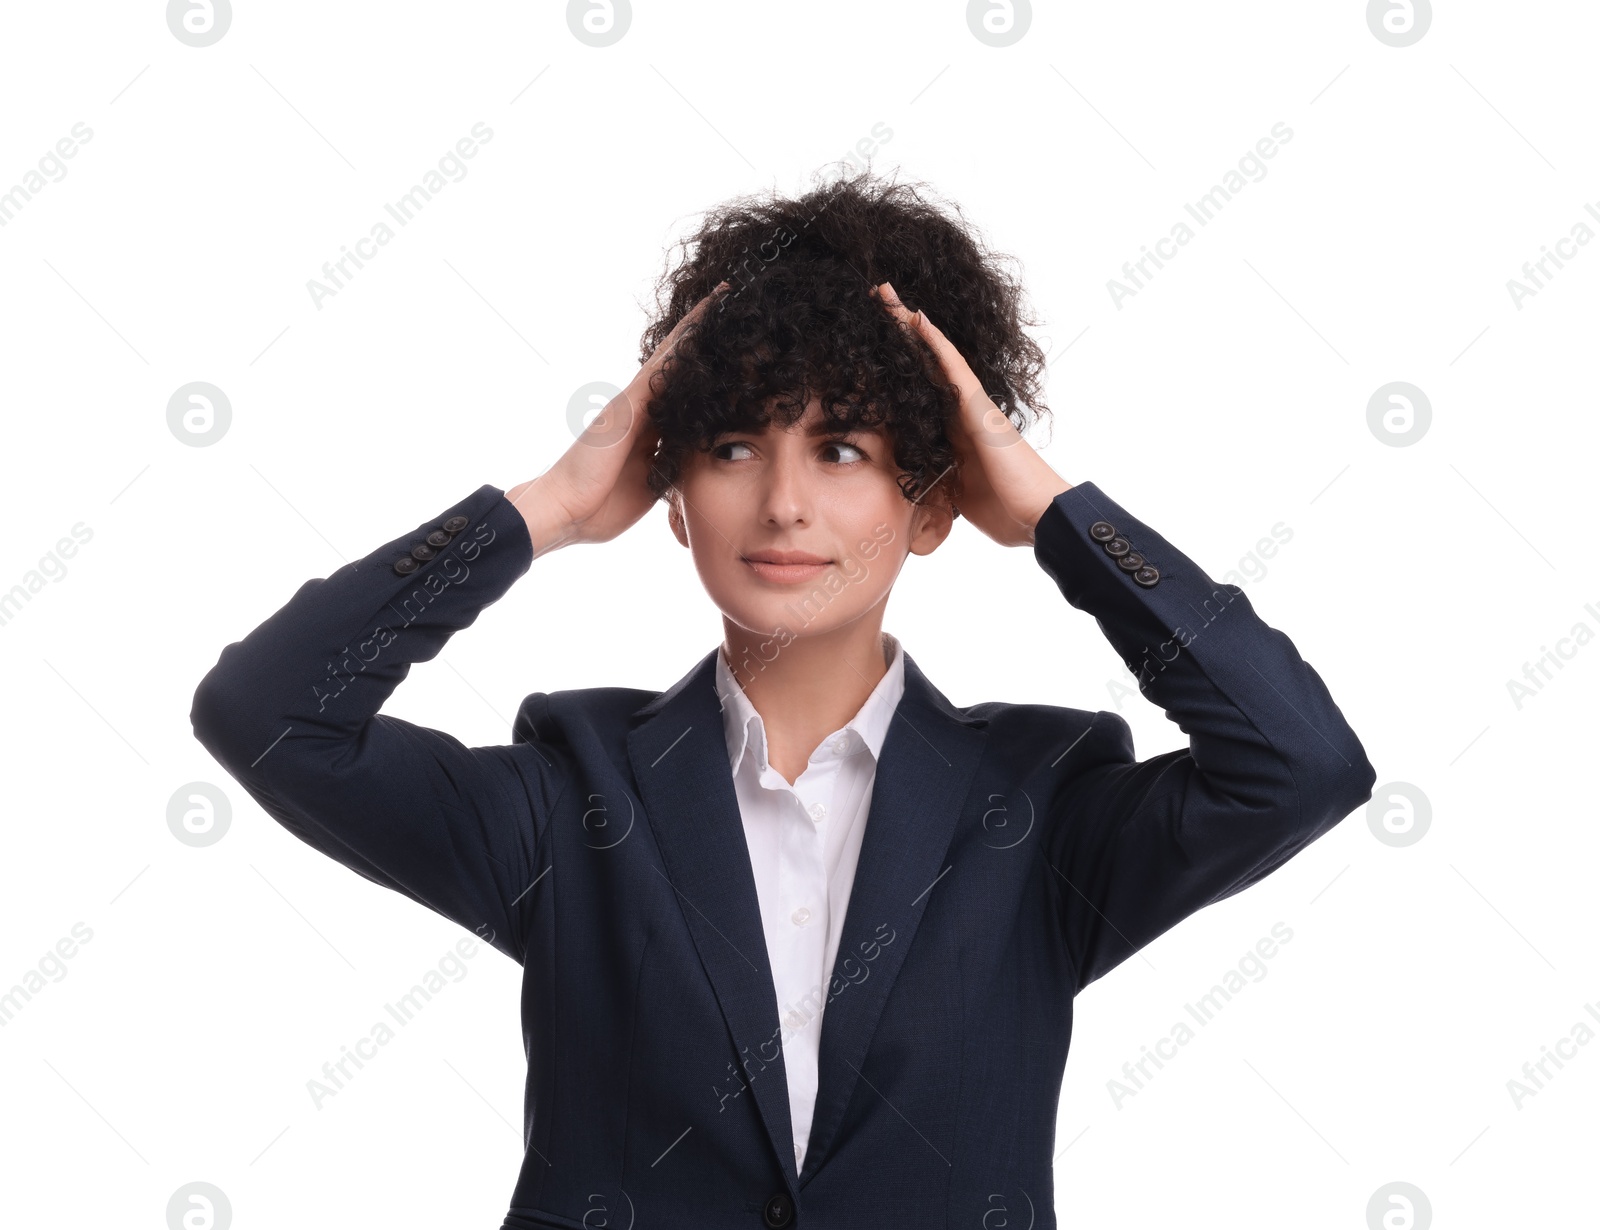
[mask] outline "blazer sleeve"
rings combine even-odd
[[[416,662],[433,659],[453,633],[468,626],[530,567],[534,554],[525,521],[500,489],[487,484],[444,512],[322,579],[308,580],[284,606],[241,640],[228,645],[195,691],[190,719],[197,739],[263,808],[294,835],[367,878],[403,894],[469,929],[520,963],[524,953],[518,917],[540,862],[542,831],[561,786],[558,767],[539,756],[521,758],[537,771],[537,781],[525,779],[511,746],[466,747],[451,735],[377,712]]]
[[[1261,621],[1239,587],[1215,582],[1192,560],[1088,481],[1057,495],[1035,526],[1035,557],[1071,605],[1090,614],[1153,702],[1189,736],[1189,748],[1136,761],[1129,725],[1115,712],[1099,711],[1061,756],[1061,786],[1051,804],[1044,853],[1057,875],[1065,936],[1080,990],[1197,910],[1259,881],[1370,798],[1376,772],[1315,669],[1303,660],[1288,637]]]

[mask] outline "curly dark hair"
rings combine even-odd
[[[657,312],[641,336],[641,364],[699,300],[725,279],[731,286],[684,335],[652,381],[649,413],[662,438],[648,482],[659,499],[678,483],[687,457],[727,431],[761,432],[772,418],[782,430],[799,421],[813,396],[842,432],[884,425],[890,434],[903,495],[919,500],[957,461],[946,427],[959,404],[930,347],[892,318],[870,289],[889,280],[909,310],[923,309],[966,359],[985,390],[1019,431],[1050,414],[1040,391],[1046,356],[1022,328],[1038,324],[1028,315],[1020,280],[1009,273],[1010,257],[990,251],[953,203],[941,211],[927,186],[882,179],[868,169],[787,200],[773,193],[740,197],[709,210],[697,230],[676,247],[694,252],[675,268],[665,268],[656,288]]]

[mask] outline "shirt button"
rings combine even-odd
[[[798,926],[803,926],[811,919],[811,914],[808,908],[802,907],[795,910],[791,916],[793,923]]]
[[[823,803],[819,802],[812,805],[810,809],[810,814],[814,821],[819,823],[826,819],[827,815],[827,808]]]
[[[832,747],[835,752],[843,754],[848,746],[848,741],[844,736],[834,741]]]

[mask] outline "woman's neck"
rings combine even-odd
[[[893,657],[882,631],[883,608],[879,605],[848,624],[825,632],[787,638],[766,636],[737,626],[725,618],[722,652],[730,670],[761,718],[767,739],[768,761],[791,784],[799,775],[822,740],[855,717],[884,676]]]

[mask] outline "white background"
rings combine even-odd
[[[663,255],[706,207],[753,190],[798,191],[882,122],[874,169],[929,182],[1022,267],[1051,357],[1052,438],[1035,442],[1068,482],[1091,480],[1220,578],[1281,521],[1293,534],[1244,592],[1320,672],[1386,783],[1406,783],[1430,802],[1432,827],[1412,846],[1386,845],[1360,811],[1261,884],[1190,919],[1082,995],[1057,1125],[1056,1208],[1065,1225],[1365,1227],[1372,1194],[1397,1179],[1422,1189],[1438,1226],[1555,1225],[1591,1207],[1600,1045],[1589,1044],[1518,1108],[1506,1084],[1600,1005],[1589,759],[1600,644],[1588,644],[1520,708],[1506,684],[1580,622],[1600,633],[1600,578],[1593,539],[1597,243],[1517,305],[1506,284],[1600,204],[1593,98],[1595,6],[1450,3],[1409,48],[1375,38],[1360,3],[1040,5],[1024,38],[998,49],[973,36],[960,3],[638,4],[624,38],[598,49],[572,35],[560,4],[238,4],[222,40],[196,49],[172,36],[159,4],[8,5],[0,41],[0,192],[19,182],[80,121],[93,138],[0,229],[5,475],[0,591],[22,584],[78,522],[93,536],[0,627],[7,786],[0,989],[17,981],[81,921],[93,936],[0,1031],[7,1225],[163,1226],[170,1195],[193,1180],[223,1189],[239,1226],[497,1226],[522,1157],[518,966],[489,949],[320,1111],[305,1085],[467,933],[306,848],[269,819],[197,745],[187,717],[195,686],[219,655],[295,592],[490,482],[505,489],[546,469],[569,443],[567,398],[588,381],[627,382]],[[398,691],[387,711],[478,744],[503,743],[525,693],[604,684],[665,688],[718,642],[720,622],[658,508],[618,542],[552,554]],[[946,545],[904,570],[885,623],[953,702],[1042,702],[1121,711],[1146,756],[1183,745],[1184,735],[1135,692],[1092,619],[1068,607],[1026,550],[1004,551],[961,524]],[[319,309],[306,286],[480,120],[494,137],[424,212]],[[1253,982],[1120,1109],[1106,1087],[1280,920],[1294,935]],[[1135,296],[1116,305],[1106,286],[1280,121],[1293,141]],[[167,829],[168,800],[190,781],[215,783],[235,806],[224,840],[191,849]],[[197,379],[226,391],[233,423],[216,444],[192,448],[168,430],[168,397]],[[1417,443],[1395,448],[1368,428],[1368,398],[1391,380],[1425,390],[1433,422]]]

